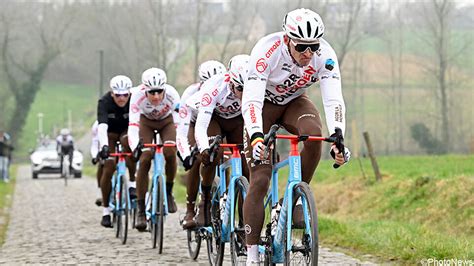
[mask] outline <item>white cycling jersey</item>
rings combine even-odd
[[[70,135],[66,135],[68,136],[64,137],[62,135],[58,135],[56,139],[57,145],[60,147],[73,147],[74,143],[74,138]]]
[[[262,109],[265,99],[277,105],[285,105],[303,94],[315,82],[319,81],[328,129],[331,134],[336,126],[341,128],[344,134],[345,126],[345,106],[341,89],[341,81],[338,61],[334,50],[324,39],[320,38],[320,48],[314,55],[308,66],[301,67],[296,64],[290,54],[287,46],[284,42],[284,32],[277,32],[264,37],[256,44],[251,53],[249,74],[244,86],[242,102],[242,112],[249,137],[258,132],[263,133]]]
[[[155,106],[150,103],[145,93],[145,87],[141,84],[137,89],[133,88],[130,102],[128,135],[129,144],[132,151],[137,147],[139,140],[139,131],[140,115],[143,114],[147,119],[159,121],[165,119],[171,114],[173,115],[173,119],[175,124],[179,122],[178,113],[174,111],[180,106],[180,98],[178,93],[175,88],[170,85],[166,84],[164,85],[165,93],[163,100],[159,104]]]
[[[199,111],[198,112],[195,125],[195,136],[198,147],[201,152],[209,147],[207,129],[211,120],[213,113],[225,119],[230,119],[241,115],[241,100],[233,93],[231,91],[229,87],[230,77],[226,72],[222,74],[218,74],[205,81],[202,85],[200,91],[187,100],[186,104],[192,108]]]
[[[99,151],[100,145],[99,145],[98,126],[98,121],[96,120],[92,126],[91,131],[91,135],[92,137],[90,150],[91,158],[96,158]]]
[[[176,136],[176,142],[177,148],[179,152],[183,159],[190,155],[190,146],[189,142],[188,135],[189,128],[191,123],[196,121],[197,111],[187,105],[186,101],[195,94],[198,93],[202,83],[194,83],[186,88],[181,97],[181,103],[179,111],[179,122],[177,127]]]

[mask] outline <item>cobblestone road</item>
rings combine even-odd
[[[42,177],[36,180],[31,179],[29,167],[25,166],[19,168],[17,180],[6,241],[0,250],[0,264],[49,263],[63,263],[72,264],[85,263],[130,264],[143,263],[165,265],[207,265],[206,247],[202,247],[197,263],[188,257],[185,231],[180,230],[179,219],[183,214],[183,208],[168,217],[165,226],[165,238],[163,250],[163,254],[158,254],[157,250],[151,248],[150,233],[139,233],[135,230],[130,230],[127,245],[122,245],[115,237],[113,229],[107,229],[100,226],[101,209],[93,205],[96,193],[96,183],[94,179],[85,177],[80,179],[71,180],[66,188],[63,181],[56,176]],[[328,249],[320,248],[320,264],[359,265],[370,265],[340,253],[332,252]],[[230,261],[226,261],[224,265],[230,265]]]

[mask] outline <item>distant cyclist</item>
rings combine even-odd
[[[100,224],[105,227],[112,227],[111,220],[111,211],[109,207],[109,198],[111,191],[111,180],[116,168],[116,159],[113,157],[109,157],[110,152],[114,154],[116,142],[119,141],[126,152],[131,152],[128,143],[126,133],[127,135],[130,99],[130,91],[132,84],[131,79],[123,75],[119,75],[112,78],[110,82],[110,91],[105,94],[98,102],[98,113],[97,117],[98,125],[98,134],[100,149],[100,157],[105,160],[102,175],[100,179],[100,186],[102,193],[103,216]],[[135,197],[135,164],[132,159],[126,156],[126,163],[129,173],[130,180],[129,185],[131,197]]]
[[[92,160],[91,161],[93,165],[97,165],[97,170],[96,175],[98,191],[99,194],[95,202],[95,203],[98,207],[102,205],[102,196],[100,188],[100,182],[103,170],[103,160],[101,160],[99,155],[100,147],[98,133],[98,121],[96,120],[93,124],[91,130],[91,138],[92,136],[91,143],[90,152]]]
[[[263,144],[264,133],[268,132],[272,124],[279,123],[291,134],[322,136],[322,126],[319,112],[306,93],[308,87],[319,80],[326,117],[327,126],[331,135],[338,126],[344,133],[345,123],[345,106],[341,89],[341,80],[338,62],[334,51],[327,41],[322,38],[325,28],[321,18],[317,13],[307,9],[297,9],[288,13],[283,19],[283,32],[279,32],[268,35],[259,40],[251,52],[250,67],[249,74],[244,86],[242,105],[242,111],[245,122],[244,142],[251,175],[251,180],[248,194],[244,204],[244,216],[247,248],[248,252],[247,263],[259,262],[258,245],[264,220],[264,200],[269,184],[272,168],[269,158],[263,158],[265,148]],[[302,175],[302,180],[309,184],[320,159],[322,146],[320,142],[303,142],[303,148],[301,153]],[[336,164],[343,165],[349,158],[350,154],[348,148],[343,155],[333,146],[331,151],[336,153],[335,158]],[[294,211],[293,223],[300,226],[304,220],[301,204],[297,204]],[[256,165],[254,160],[260,160],[262,164]]]
[[[179,108],[180,100],[178,92],[171,85],[166,84],[167,80],[165,72],[158,68],[151,68],[144,71],[142,75],[142,84],[135,88],[134,87],[130,105],[130,112],[128,134],[128,140],[133,151],[138,152],[140,162],[137,177],[137,196],[138,212],[136,228],[140,231],[145,231],[147,224],[145,210],[145,196],[148,189],[149,172],[153,155],[151,149],[139,146],[140,139],[145,143],[151,143],[155,139],[155,135],[154,131],[157,130],[163,143],[175,143],[176,137],[176,128],[175,126],[178,122],[178,113],[174,110]],[[165,167],[168,208],[169,213],[173,213],[177,211],[177,207],[172,192],[175,177],[177,169],[176,154],[176,147],[164,147],[163,152],[166,163]]]
[[[198,112],[184,103],[195,94],[198,93],[203,83],[212,76],[226,72],[225,66],[220,62],[213,60],[203,62],[199,67],[198,74],[200,81],[191,85],[186,88],[181,97],[181,103],[179,111],[179,123],[177,129],[176,142],[179,154],[184,166],[185,170],[188,171],[186,178],[186,213],[182,225],[184,229],[190,229],[195,227],[196,223],[194,219],[195,214],[195,202],[199,188],[200,178],[199,172],[200,160],[199,156],[196,156],[193,161],[191,157],[190,145],[192,148],[195,144],[195,123]]]
[[[64,156],[68,155],[69,163],[69,167],[71,171],[72,167],[73,158],[74,146],[74,140],[70,133],[70,129],[64,128],[60,130],[60,134],[56,139],[57,147],[57,151],[60,158],[60,168],[62,171],[63,167],[63,160]]]
[[[222,155],[222,150],[211,163],[210,158],[210,142],[218,135],[224,136],[228,143],[242,143],[243,121],[241,114],[241,101],[243,86],[248,73],[249,65],[249,55],[237,55],[232,57],[229,63],[228,72],[216,75],[204,82],[198,95],[198,98],[192,98],[188,100],[188,105],[198,110],[195,128],[195,137],[201,156],[202,169],[201,167],[202,182],[201,185],[202,195],[196,219],[197,224],[201,226],[208,226],[210,223],[210,192],[215,173],[216,167]],[[248,176],[248,170],[245,164],[242,168],[244,176]]]

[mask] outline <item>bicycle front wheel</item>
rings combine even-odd
[[[234,212],[234,221],[229,221],[234,224],[234,230],[231,234],[230,239],[231,259],[232,265],[244,265],[246,262],[247,254],[245,240],[245,234],[243,216],[243,203],[248,191],[249,185],[248,181],[245,177],[241,176],[236,182],[235,187],[235,195],[231,195],[234,197],[234,205],[232,210],[230,210]]]
[[[187,232],[187,237],[188,251],[191,258],[191,259],[196,260],[199,254],[201,245],[201,238],[199,230],[195,229],[188,229]]]
[[[220,218],[219,197],[217,187],[219,183],[219,177],[215,176],[211,191],[211,220],[212,232],[207,233],[206,238],[208,258],[210,265],[222,265],[225,246],[225,243],[221,241],[222,227],[222,222]]]
[[[162,182],[162,178],[158,176],[158,180],[156,190],[156,202],[153,202],[152,207],[154,210],[155,216],[151,223],[151,228],[152,240],[153,248],[158,248],[158,253],[160,254],[162,253],[163,241],[164,214],[164,188]]]
[[[120,228],[118,228],[119,232],[119,237],[121,240],[123,245],[124,244],[125,244],[127,240],[128,231],[129,211],[129,195],[128,188],[125,176],[121,176],[121,187],[120,189],[118,207],[119,205],[118,217],[117,217],[120,222]]]
[[[292,209],[295,210],[297,204],[301,202],[304,221],[303,223],[294,220],[287,223],[287,224],[291,225],[291,234],[289,237],[285,228],[284,235],[284,244],[285,250],[284,265],[318,265],[318,230],[317,211],[316,206],[312,192],[308,184],[304,182],[301,182],[294,187],[293,196]],[[290,250],[286,250],[286,244],[289,238],[291,243]]]

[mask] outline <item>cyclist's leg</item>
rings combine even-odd
[[[183,227],[186,229],[192,228],[196,226],[196,222],[194,221],[195,211],[195,203],[197,195],[199,189],[200,177],[199,173],[200,167],[200,157],[196,156],[195,160],[191,169],[187,172],[186,179],[186,202],[187,208],[183,223]],[[189,128],[188,137],[189,142],[191,147],[192,147],[196,144],[194,134],[195,125],[191,124]]]
[[[301,135],[310,135],[321,136],[322,134],[320,114],[319,113],[315,106],[305,94],[289,103],[285,113],[282,119],[282,124],[285,128],[288,131],[292,134]],[[314,141],[307,141],[302,143],[304,146],[301,152],[302,172],[302,177],[303,181],[310,183],[315,170],[320,160],[322,143]]]
[[[291,134],[302,135],[309,135],[322,136],[320,114],[314,105],[304,93],[303,95],[289,103],[282,120],[282,124]],[[320,160],[322,143],[313,141],[303,142],[303,148],[301,152],[302,176],[302,180],[309,184],[310,183],[315,170]],[[293,211],[293,224],[298,228],[304,228],[304,221],[302,205],[298,202]]]
[[[177,148],[175,147],[164,147],[163,152],[164,157],[166,162],[165,166],[167,198],[168,208],[169,213],[175,213],[177,210],[177,206],[174,199],[172,192],[174,181],[176,175],[177,169],[177,158],[176,160]],[[160,121],[159,133],[164,144],[165,143],[169,143],[176,144],[176,129],[174,124],[172,115],[169,115],[168,117]]]
[[[198,225],[202,226],[205,225],[209,225],[210,221],[210,207],[211,193],[212,183],[214,179],[216,167],[223,153],[222,149],[220,149],[219,154],[214,158],[213,162],[208,165],[201,164],[201,173],[202,177],[201,188],[202,193],[200,202],[198,212],[195,219]],[[222,133],[220,126],[214,115],[209,124],[207,132],[209,138],[209,142],[212,142],[217,135],[221,135]]]
[[[148,175],[151,164],[153,154],[150,148],[144,148],[142,153],[139,159],[140,163],[139,169],[137,173],[137,201],[138,211],[137,222],[136,226],[137,230],[142,231],[146,229],[145,201],[145,196],[148,189],[148,183],[149,179]],[[151,143],[154,138],[154,129],[150,120],[141,115],[140,120],[139,136],[143,141],[143,143]]]
[[[72,172],[73,167],[72,169],[73,164],[71,163],[73,163],[73,159],[74,149],[71,145],[68,149],[69,163],[69,167]]]
[[[264,220],[264,198],[267,192],[270,182],[272,168],[271,164],[271,160],[263,160],[260,165],[255,165],[252,155],[252,147],[250,144],[250,137],[244,129],[243,141],[246,159],[249,159],[248,164],[250,175],[250,182],[249,191],[244,202],[244,218],[246,238],[246,243],[248,246],[248,261],[259,261],[258,248],[257,246],[260,241],[260,236]],[[275,105],[267,101],[266,100],[262,111],[263,123],[263,129],[266,134],[270,128],[270,126],[277,122],[284,112],[286,107]]]
[[[113,174],[115,170],[115,158],[111,157],[105,159],[101,180],[102,201],[103,211],[103,215],[101,224],[105,227],[111,227],[110,211],[109,206],[109,202],[110,194],[112,189],[111,185],[111,181]],[[108,137],[110,153],[115,153],[115,142],[119,139],[119,135],[115,133],[108,133]]]

